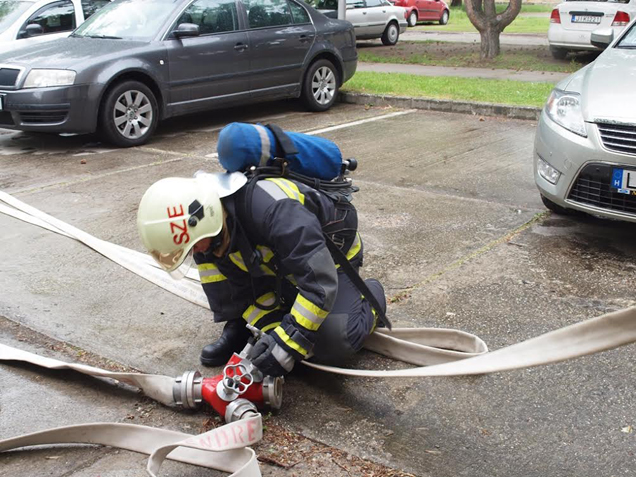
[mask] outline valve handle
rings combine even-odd
[[[254,382],[254,378],[252,375],[243,364],[240,363],[235,365],[227,365],[223,371],[223,378],[222,382],[225,389],[228,393],[235,393],[238,395],[243,395]]]

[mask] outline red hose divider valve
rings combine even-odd
[[[282,402],[282,386],[285,380],[281,377],[264,376],[251,362],[247,357],[253,343],[249,343],[240,354],[234,353],[224,368],[222,373],[210,378],[203,378],[198,371],[188,371],[174,381],[173,394],[176,404],[185,408],[198,408],[204,400],[229,423],[247,417],[260,409],[265,410],[270,409],[275,410],[280,409]]]

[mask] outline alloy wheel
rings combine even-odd
[[[323,106],[330,103],[332,100],[336,90],[336,78],[332,70],[326,66],[322,66],[316,70],[312,79],[312,93],[317,103]]]
[[[397,27],[393,24],[391,24],[388,29],[387,36],[391,44],[393,44],[397,42],[399,32]]]
[[[140,91],[136,90],[130,90],[121,94],[115,103],[113,114],[114,125],[119,133],[127,139],[137,139],[145,135],[153,124],[153,110],[152,105],[148,97]]]

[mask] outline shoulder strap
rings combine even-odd
[[[376,312],[381,322],[390,330],[392,329],[392,325],[379,303],[357,272],[349,262],[345,255],[327,234],[323,233],[327,246],[333,257],[356,287],[371,305]]]
[[[269,129],[273,134],[277,144],[276,153],[279,157],[288,158],[299,153],[291,138],[278,126],[273,124],[267,124],[265,127]]]

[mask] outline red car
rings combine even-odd
[[[439,22],[439,24],[444,25],[448,23],[450,13],[449,6],[442,0],[391,0],[394,5],[403,7],[407,10],[406,15],[408,26],[413,27],[418,22]]]

